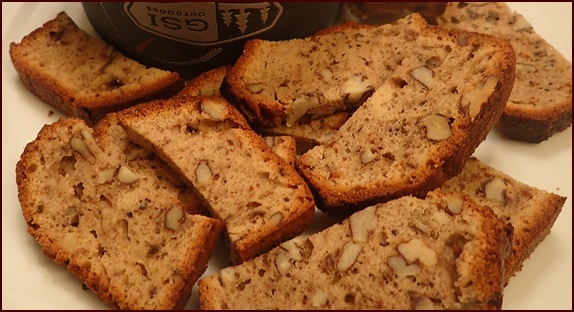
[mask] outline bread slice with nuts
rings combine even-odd
[[[409,196],[366,208],[345,220],[311,236],[292,239],[263,255],[237,266],[224,268],[217,273],[198,280],[201,309],[255,310],[296,309],[353,309],[403,310],[422,309],[500,309],[503,299],[504,259],[508,251],[510,228],[496,217],[490,208],[478,205],[460,193],[445,193],[437,190],[429,194],[425,200]]]
[[[9,53],[14,67],[24,85],[35,95],[67,116],[80,117],[92,126],[104,117],[107,113],[121,110],[134,104],[158,98],[170,97],[183,88],[184,82],[177,73],[147,67],[122,55],[104,42],[93,37],[77,26],[65,12],[61,12],[53,19],[23,38],[20,43],[11,43]]]
[[[290,136],[295,139],[297,149],[300,154],[305,151],[316,145],[327,142],[349,117],[350,112],[341,112],[328,116],[309,121],[308,123],[298,123],[291,127],[285,125],[281,125],[272,127],[264,127],[253,123],[255,131],[264,136],[281,136],[285,140],[290,141],[285,136]],[[224,78],[231,68],[231,66],[224,66],[207,71],[201,74],[187,83],[184,89],[182,89],[177,95],[194,96],[200,95],[215,96],[221,96],[220,89]],[[326,32],[330,30],[323,30]],[[334,29],[334,27],[328,29]]]
[[[448,4],[445,14],[438,18],[439,25],[448,28],[460,28],[494,35],[510,40],[516,53],[516,81],[509,100],[503,113],[496,127],[503,135],[511,139],[533,143],[539,143],[571,126],[572,122],[572,63],[540,36],[523,16],[511,10],[505,2],[453,2]]]
[[[263,138],[251,130],[242,114],[221,97],[179,97],[166,100],[158,100],[134,106],[119,113],[119,119],[131,140],[153,151],[163,159],[197,190],[208,204],[211,214],[224,222],[230,247],[232,263],[242,263],[301,233],[311,224],[315,210],[312,194],[293,166],[289,165],[270,149]]]
[[[347,215],[369,205],[411,194],[422,197],[429,191],[441,186],[444,182],[460,173],[466,161],[485,138],[498,119],[510,94],[514,80],[515,59],[513,49],[508,41],[492,36],[457,30],[449,31],[427,24],[416,13],[393,27],[402,29],[396,36],[380,40],[404,42],[404,46],[383,59],[396,65],[388,78],[353,114],[338,131],[334,139],[303,154],[297,161],[297,167],[317,195],[316,200],[318,208],[332,215]],[[394,64],[393,58],[401,61]]]
[[[461,174],[446,182],[440,189],[449,192],[455,191],[462,192],[467,195],[478,204],[489,206],[499,217],[511,223],[514,229],[514,234],[512,242],[512,252],[505,262],[506,282],[521,269],[524,260],[528,258],[535,249],[547,236],[561,211],[566,200],[565,197],[530,186],[519,181],[504,173],[499,171],[471,156]]]
[[[16,179],[20,204],[31,235],[38,241],[44,254],[76,275],[98,296],[112,307],[122,309],[182,309],[189,298],[192,287],[206,269],[209,258],[219,239],[223,224],[218,220],[200,215],[191,215],[186,210],[190,207],[179,199],[179,191],[165,180],[157,177],[153,169],[144,165],[145,160],[133,161],[124,160],[117,147],[107,146],[125,138],[106,138],[107,143],[100,143],[98,135],[80,119],[70,118],[59,120],[42,128],[36,139],[26,146],[16,167]],[[122,132],[108,128],[107,134],[116,135]]]

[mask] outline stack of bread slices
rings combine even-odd
[[[27,145],[16,167],[19,198],[30,234],[39,242],[44,253],[82,279],[88,288],[113,307],[124,309],[180,309],[186,304],[197,281],[202,309],[501,309],[505,286],[551,229],[567,198],[526,185],[471,156],[503,116],[511,116],[509,104],[521,79],[514,40],[448,26],[462,6],[450,3],[437,19],[443,26],[430,25],[417,12],[380,26],[347,22],[307,38],[282,41],[250,40],[236,63],[206,72],[183,86],[177,74],[140,67],[82,31],[63,13],[11,47],[10,54],[23,83],[36,95],[69,116],[43,127],[35,140]],[[99,47],[104,59],[83,55],[94,63],[54,73],[45,52],[62,53],[80,49],[80,40]],[[229,266],[212,275],[202,277],[221,235],[229,251]],[[304,235],[318,213],[326,213],[337,222],[315,234]],[[524,19],[508,17],[508,26],[523,29]],[[100,68],[94,78],[74,79],[94,67]],[[501,16],[514,14],[495,5]],[[553,130],[564,128],[561,116]],[[33,53],[39,45],[46,50],[41,54]]]

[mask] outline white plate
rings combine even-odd
[[[26,144],[34,139],[43,125],[54,122],[61,116],[57,113],[49,116],[51,108],[33,95],[21,84],[9,58],[9,43],[20,41],[24,36],[56,16],[58,12],[65,10],[80,27],[95,35],[79,3],[2,3],[2,8],[2,274],[2,309],[108,309],[107,305],[90,292],[82,289],[82,282],[42,254],[40,246],[27,232],[27,227],[21,213],[15,181],[15,166]],[[522,271],[512,279],[505,291],[503,309],[572,309],[572,126],[566,130],[539,144],[529,144],[506,140],[493,131],[474,154],[485,162],[527,184],[568,197],[562,212],[549,235],[525,262]],[[526,17],[538,33],[571,61],[572,57],[572,3],[508,3],[511,7]],[[225,252],[219,248],[213,256],[206,274],[213,274],[225,260],[220,259]],[[198,308],[196,286],[186,308]],[[329,224],[330,220],[322,219],[313,227],[317,228]]]

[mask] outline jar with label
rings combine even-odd
[[[191,78],[209,69],[231,64],[239,57],[246,41],[251,39],[280,40],[306,37],[336,22],[342,7],[341,2],[251,2],[247,3],[231,2],[227,3],[219,2],[82,2],[83,8],[90,22],[98,34],[107,42],[125,55],[147,66],[178,72],[182,77]]]

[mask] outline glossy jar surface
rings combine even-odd
[[[206,70],[233,63],[240,55],[246,41],[255,38],[270,40],[282,40],[305,37],[333,24],[337,20],[341,7],[341,2],[252,2],[248,3],[196,2],[82,2],[83,8],[90,22],[98,34],[107,42],[125,55],[147,66],[178,72],[184,77],[191,78]]]

